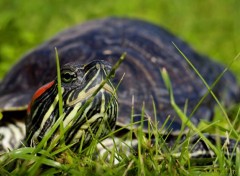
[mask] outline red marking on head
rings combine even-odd
[[[28,106],[27,113],[30,114],[30,111],[32,103],[38,98],[51,87],[52,87],[52,86],[54,83],[54,81],[52,81],[48,83],[39,88],[34,94],[31,101]]]

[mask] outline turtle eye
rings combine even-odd
[[[61,74],[61,79],[63,83],[69,83],[73,81],[73,79],[74,81],[76,77],[76,73],[69,70],[64,70]]]

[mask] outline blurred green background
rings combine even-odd
[[[194,48],[198,51],[218,60],[226,65],[232,61],[240,51],[240,0],[200,0],[196,1],[192,0],[118,0],[111,1],[99,0],[50,0],[46,1],[12,0],[0,0],[0,79],[22,55],[34,47],[46,40],[60,31],[64,29],[91,19],[113,16],[117,16],[134,17],[146,20],[160,25],[164,27],[189,43]],[[240,81],[240,61],[235,61],[231,68],[238,76]]]

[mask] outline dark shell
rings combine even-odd
[[[56,74],[55,53],[54,47],[57,47],[60,59],[61,65],[70,62],[79,62],[84,64],[97,59],[106,60],[113,64],[119,59],[123,52],[127,52],[127,55],[117,72],[114,83],[118,83],[123,74],[126,73],[122,82],[118,90],[118,94],[120,107],[119,118],[119,122],[126,124],[130,122],[133,97],[134,97],[134,114],[141,114],[143,103],[144,105],[146,114],[153,118],[153,101],[156,107],[158,119],[161,125],[169,114],[174,120],[172,127],[179,130],[180,121],[176,116],[169,102],[169,95],[164,84],[160,73],[160,69],[165,68],[170,76],[174,92],[175,100],[179,107],[183,109],[187,100],[187,114],[191,114],[194,108],[201,98],[207,91],[206,87],[171,42],[175,43],[199,71],[205,79],[209,85],[212,85],[224,69],[222,66],[197,53],[185,43],[160,27],[143,21],[130,19],[109,18],[108,19],[92,21],[69,29],[59,34],[47,42],[33,50],[23,57],[18,64],[13,67],[3,80],[0,86],[0,109],[7,110],[16,107],[26,106],[30,100],[33,93],[37,88],[54,79]],[[214,88],[215,93],[217,97],[228,105],[235,100],[238,94],[238,89],[235,78],[228,70]],[[215,101],[209,95],[193,115],[192,120],[196,125],[201,118],[208,120],[212,117]],[[137,115],[134,119],[139,120],[141,115]]]

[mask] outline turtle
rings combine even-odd
[[[94,137],[101,138],[109,134],[115,125],[118,111],[118,104],[114,87],[108,78],[108,74],[110,74],[111,66],[105,61],[99,60],[95,60],[85,65],[80,65],[76,63],[69,63],[63,66],[61,70],[61,82],[63,103],[62,107],[63,111],[63,125],[65,129],[70,128],[63,133],[68,137],[64,140],[66,144],[76,144],[70,148],[75,152],[80,146],[80,139],[84,138],[82,145],[83,148],[91,142],[93,138],[92,134],[97,134]],[[57,102],[59,101],[58,83],[57,79],[45,85],[35,92],[28,109],[28,118],[26,119],[27,145],[32,146],[36,146],[53,126],[59,118],[59,106]],[[50,142],[59,135],[60,131],[56,131],[50,138]]]
[[[155,115],[160,129],[164,123],[174,135],[182,128],[182,122],[171,105],[169,92],[159,71],[165,68],[171,81],[174,96],[176,103],[180,109],[184,110],[189,119],[194,125],[198,125],[201,120],[211,121],[213,117],[216,103],[205,84],[179,51],[180,50],[198,70],[209,86],[211,86],[215,95],[227,108],[239,101],[239,89],[236,78],[229,70],[225,71],[224,66],[197,52],[186,43],[162,27],[139,19],[112,17],[94,20],[76,26],[61,32],[51,39],[27,53],[12,68],[1,81],[0,88],[0,107],[3,117],[0,123],[0,149],[3,153],[21,146],[22,141],[26,140],[28,146],[35,146],[53,126],[59,117],[56,95],[57,90],[55,54],[55,47],[57,49],[61,67],[62,87],[63,92],[62,96],[64,105],[71,104],[71,106],[63,108],[65,114],[71,114],[76,107],[80,108],[87,102],[80,114],[85,112],[90,120],[96,112],[101,111],[101,107],[105,107],[107,116],[102,117],[92,123],[93,129],[98,129],[101,123],[105,130],[99,133],[99,137],[107,135],[116,126],[122,127],[131,123],[137,128],[142,118],[148,119],[143,121],[143,128],[147,130],[150,120],[154,120]],[[70,143],[75,141],[74,149],[78,148],[81,134],[86,133],[84,143],[86,147],[92,139],[89,128],[90,124],[86,124],[74,114],[70,116],[75,118],[82,126],[71,125],[66,140]],[[127,53],[125,58],[117,70],[113,78],[109,78],[112,66],[116,64],[123,53]],[[86,100],[96,91],[89,91],[89,89],[97,90],[96,86],[101,86],[91,103]],[[100,84],[103,80],[107,80],[104,85]],[[169,143],[176,138],[169,138]],[[68,120],[65,124],[73,124]],[[208,135],[209,140],[214,136]],[[50,142],[55,139],[52,135]],[[94,134],[99,130],[93,130]],[[233,140],[231,145],[236,144]]]

